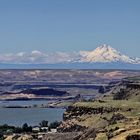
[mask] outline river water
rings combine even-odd
[[[64,114],[65,109],[57,108],[2,108],[2,106],[16,106],[21,105],[19,106],[32,105],[47,105],[48,101],[40,100],[38,101],[0,101],[0,125],[5,124],[17,126],[21,126],[25,123],[29,123],[28,124],[33,126],[37,125],[43,120],[48,120],[49,122],[58,121],[62,121],[63,117],[63,112]]]

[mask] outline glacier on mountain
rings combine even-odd
[[[120,52],[108,45],[104,44],[105,45],[102,45],[96,48],[95,50],[91,51],[81,51],[79,52],[81,56],[81,58],[80,62],[92,63],[97,62],[102,63],[117,62],[125,63],[140,64],[140,59],[138,58],[132,58],[126,55],[121,54]]]

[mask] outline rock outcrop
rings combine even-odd
[[[106,107],[99,107],[95,108],[83,107],[85,106],[81,107],[69,106],[64,114],[63,119],[65,120],[75,118],[77,118],[77,116],[81,116],[87,114],[89,115],[94,114],[101,114],[105,113],[116,112],[120,110],[120,108]]]

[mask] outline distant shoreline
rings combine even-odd
[[[71,103],[74,101],[70,100],[60,100],[62,101],[56,100],[50,100],[48,101],[53,101],[46,104],[45,104],[37,105],[39,104],[27,105],[6,105],[0,106],[0,108],[58,108],[64,109],[68,108],[64,105],[59,105],[62,103],[67,102],[71,102]],[[0,100],[0,101],[4,102],[15,101],[20,101],[18,102],[22,101],[20,102],[25,101],[44,101],[40,99],[41,100]]]

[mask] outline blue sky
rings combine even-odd
[[[91,50],[95,49],[99,45],[105,43],[109,44],[116,49],[128,55],[140,57],[140,0],[0,0],[0,53],[15,53],[23,51],[28,52],[33,50],[37,50],[45,52],[57,52],[59,51],[70,52],[82,50]]]

